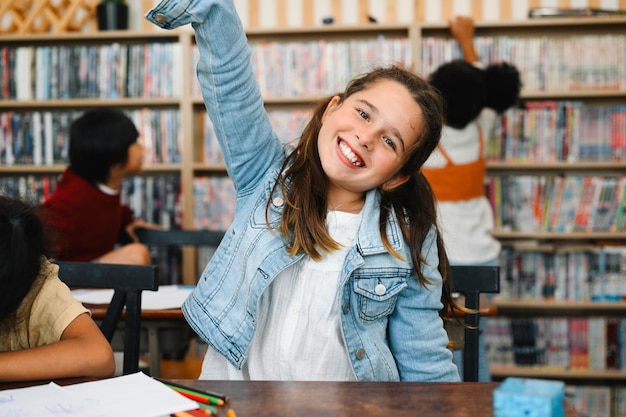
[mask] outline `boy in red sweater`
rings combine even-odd
[[[44,203],[44,209],[53,229],[57,231],[58,260],[130,264],[149,264],[151,260],[148,248],[139,242],[134,232],[137,227],[159,228],[158,226],[134,219],[130,207],[121,204],[120,191],[123,179],[127,176],[141,172],[144,149],[137,140],[139,134],[132,120],[119,110],[103,108],[88,111],[74,121],[70,127],[69,166],[64,172],[53,195]],[[133,242],[116,248],[116,244],[125,233]]]

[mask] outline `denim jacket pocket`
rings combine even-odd
[[[398,293],[409,286],[406,281],[411,275],[409,271],[405,273],[401,271],[386,272],[374,271],[371,270],[361,274],[357,273],[354,276],[354,291],[357,295],[357,300],[359,309],[359,316],[362,320],[369,321],[373,321],[389,315],[394,309]]]

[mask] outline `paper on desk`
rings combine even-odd
[[[89,400],[77,397],[54,383],[49,383],[48,385],[44,385],[18,389],[13,389],[0,391],[0,416],[38,417],[59,416],[75,416],[88,417],[95,416],[95,412]]]
[[[142,310],[150,310],[173,309],[180,308],[183,302],[189,295],[194,287],[173,285],[161,285],[157,291],[142,291]],[[105,289],[80,289],[72,291],[72,295],[81,302],[87,304],[109,304],[113,295],[113,290]]]
[[[62,387],[54,383],[26,388],[0,391],[0,416],[39,417],[79,416],[84,417],[151,417],[168,416],[173,413],[198,408],[197,404],[157,381],[140,372],[133,374],[102,380],[71,385]]]

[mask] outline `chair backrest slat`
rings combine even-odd
[[[214,247],[219,245],[224,235],[224,231],[194,230],[158,230],[141,228],[135,231],[138,238],[142,243],[150,245],[171,246],[210,246]]]

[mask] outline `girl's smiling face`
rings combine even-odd
[[[422,114],[421,109],[407,89],[398,82],[390,80],[380,80],[371,86],[348,97],[340,105],[338,95],[332,98],[324,113],[318,139],[318,150],[322,167],[328,178],[329,184],[329,192],[343,200],[353,194],[361,195],[365,192],[381,185],[392,188],[404,182],[406,177],[398,173],[415,142],[422,127]]]

